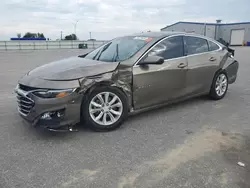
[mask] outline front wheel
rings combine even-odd
[[[221,99],[226,95],[228,88],[228,80],[227,76],[225,72],[221,72],[217,74],[214,79],[212,86],[210,90],[210,97],[215,100],[217,100]]]
[[[99,87],[101,88],[97,88],[89,95],[84,103],[82,111],[83,118],[85,122],[92,129],[96,131],[108,131],[113,130],[119,127],[127,116],[128,112],[128,108],[127,101],[125,94],[123,94],[123,92],[116,88],[112,87]]]

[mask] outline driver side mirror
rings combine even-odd
[[[145,58],[145,59],[138,63],[138,65],[142,65],[155,64],[163,64],[164,62],[164,58],[159,56],[149,56]]]

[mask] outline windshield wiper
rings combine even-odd
[[[94,55],[95,56],[91,59],[95,60],[95,59],[99,53],[100,53],[101,49]]]
[[[110,43],[105,46],[104,47],[99,54],[96,60],[99,60],[103,52],[107,49],[109,48],[107,47],[109,47],[111,43]],[[95,56],[94,60],[96,58]]]
[[[116,45],[116,51],[115,55],[113,59],[113,62],[117,62],[115,61],[119,60],[119,48],[117,43]]]

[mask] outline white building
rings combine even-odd
[[[218,19],[217,23],[209,23],[189,22],[178,22],[174,24],[165,27],[160,30],[163,31],[172,31],[189,32],[204,35],[217,40],[221,38],[227,42],[231,45],[242,45],[248,42],[250,43],[250,22],[234,23],[228,23],[230,24],[221,23]]]

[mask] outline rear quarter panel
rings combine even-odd
[[[220,63],[220,69],[225,70],[227,74],[228,78],[229,85],[230,84],[231,84],[235,82],[237,77],[239,66],[239,65],[238,61],[234,58],[230,56],[230,52],[229,54],[228,51],[225,50],[224,54],[221,55],[223,55],[222,59]]]
[[[235,82],[237,77],[239,66],[239,65],[238,61],[232,58],[228,58],[227,61],[227,62],[223,68],[226,72],[228,77],[228,83],[231,84]]]

